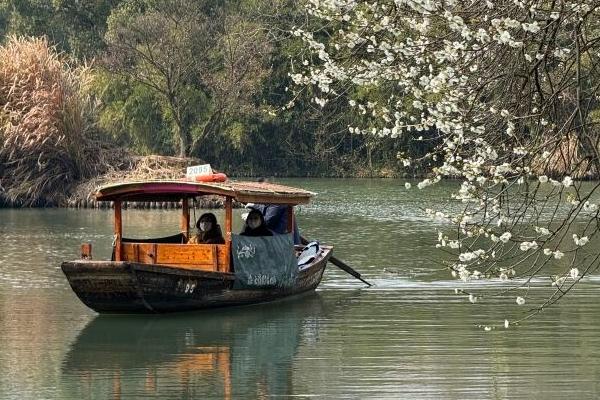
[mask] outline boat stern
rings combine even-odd
[[[67,278],[72,289],[79,298],[85,305],[98,312],[129,313],[152,312],[144,303],[142,296],[138,292],[137,286],[129,264],[124,262],[81,260],[62,262],[61,269]]]

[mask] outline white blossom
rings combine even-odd
[[[319,106],[324,107],[326,104],[328,99],[315,97],[314,100]]]
[[[565,276],[561,277],[553,277],[553,281],[551,286],[555,286],[558,287],[562,285],[565,281],[568,278]]]
[[[553,259],[560,260],[567,254],[573,254],[573,262],[579,262],[578,252],[560,241],[565,230],[573,228],[572,221],[595,218],[599,209],[597,201],[584,192],[586,185],[572,189],[574,177],[549,178],[560,171],[571,171],[578,165],[589,175],[598,159],[583,163],[577,161],[588,154],[569,155],[582,146],[580,135],[584,128],[594,133],[593,121],[576,121],[567,113],[555,113],[573,102],[574,93],[579,93],[579,104],[596,104],[600,98],[597,91],[584,87],[592,77],[590,66],[584,63],[578,73],[574,43],[579,43],[590,57],[600,56],[600,42],[594,42],[599,9],[590,1],[565,0],[554,10],[544,3],[518,0],[487,1],[397,0],[393,2],[342,0],[328,1],[310,0],[305,4],[310,15],[324,21],[323,26],[339,26],[339,30],[327,30],[324,35],[294,28],[291,33],[303,41],[310,57],[304,54],[289,77],[298,87],[310,86],[314,102],[322,107],[348,96],[348,106],[355,115],[349,133],[382,137],[403,137],[403,143],[414,143],[419,150],[413,155],[410,144],[398,158],[405,167],[431,167],[416,187],[424,189],[447,177],[462,182],[451,196],[462,203],[460,211],[454,203],[443,209],[427,209],[426,214],[445,224],[452,224],[456,236],[440,235],[436,246],[458,250],[452,275],[464,281],[484,277],[480,272],[469,270],[474,265],[483,270],[508,258],[517,267],[498,271],[501,281],[508,281],[516,272],[531,271]],[[588,236],[573,236],[575,246],[586,246],[596,225],[585,225]],[[554,212],[550,226],[545,224],[549,212]],[[484,249],[474,249],[480,242],[489,245]],[[553,284],[562,284],[564,277],[557,277]],[[523,305],[526,299],[519,296],[516,304]]]
[[[511,239],[512,235],[510,232],[504,232],[499,238],[499,239],[501,242],[506,243]]]
[[[523,30],[527,32],[535,33],[539,32],[541,28],[540,27],[537,21],[535,21],[531,23],[523,23],[522,26]]]
[[[573,181],[571,177],[569,176],[565,176],[562,182],[563,186],[568,187],[570,187],[573,183]]]
[[[578,268],[572,268],[569,273],[571,278],[572,279],[574,280],[578,278],[579,274],[579,272]]]
[[[558,250],[557,250],[553,252],[553,255],[555,259],[561,259],[564,255],[564,253]]]
[[[583,210],[587,212],[594,212],[598,211],[598,205],[593,203],[591,203],[588,201],[586,201],[583,206]]]
[[[580,237],[576,234],[573,234],[572,236],[575,244],[578,246],[582,246],[586,245],[589,241],[589,238],[586,236]]]
[[[458,259],[462,262],[467,262],[472,261],[482,256],[486,252],[482,249],[481,249],[471,252],[465,252],[460,254]]]
[[[448,247],[452,249],[458,249],[460,246],[460,242],[456,240],[452,240],[448,241]]]
[[[520,250],[523,251],[527,251],[531,249],[537,249],[538,245],[536,241],[533,241],[529,242],[525,241],[520,244]]]

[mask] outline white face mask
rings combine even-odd
[[[253,218],[248,220],[248,225],[251,229],[255,229],[259,227],[261,224],[261,220],[258,218]]]
[[[212,226],[212,223],[210,222],[200,222],[199,225],[200,230],[204,232],[206,232],[210,230]]]

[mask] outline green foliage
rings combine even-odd
[[[1,1],[0,2],[0,39],[6,36],[8,31],[8,26],[10,13],[9,12],[8,6],[5,2]]]
[[[202,101],[202,82],[200,78],[209,70],[211,61],[211,50],[215,43],[215,24],[202,10],[205,5],[191,0],[146,1],[138,0],[131,0],[125,2],[113,12],[109,18],[106,39],[109,46],[109,54],[106,65],[115,73],[124,75],[134,84],[144,85],[160,99],[162,113],[171,124],[171,128],[175,138],[179,141],[179,156],[185,156],[190,152],[192,124],[196,117],[198,103]]]
[[[106,47],[102,38],[106,29],[106,20],[112,9],[118,4],[120,0],[101,0],[90,2],[83,2],[75,0],[1,0],[0,5],[0,37],[10,34],[30,36],[47,36],[52,44],[75,57],[81,59],[95,57]]]
[[[93,90],[102,105],[99,115],[99,125],[101,129],[110,134],[113,140],[119,144],[133,149],[137,154],[172,154],[174,146],[171,137],[166,127],[159,99],[146,87],[142,85],[132,85],[121,77],[105,72],[97,71],[93,86]]]
[[[301,4],[292,0],[202,0],[102,0],[91,2],[72,0],[0,0],[0,38],[10,33],[47,37],[59,49],[80,60],[95,58],[91,92],[98,102],[98,127],[117,144],[140,154],[189,155],[210,161],[216,168],[239,175],[377,175],[383,170],[399,171],[396,155],[407,147],[421,145],[352,134],[347,129],[367,117],[350,114],[348,104],[331,102],[324,109],[313,103],[311,93],[305,92],[294,98],[295,107],[286,107],[292,98],[289,74],[303,61],[305,49],[300,40],[289,33],[291,27],[314,23],[306,15]],[[375,91],[351,93],[349,97],[385,102],[391,91],[388,87]]]

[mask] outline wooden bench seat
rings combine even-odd
[[[123,261],[129,261],[147,264],[157,264],[173,266],[189,269],[222,272],[230,272],[229,265],[229,254],[227,245],[203,244],[182,244],[160,243],[138,243],[124,242],[122,245],[122,253]]]

